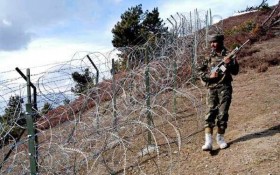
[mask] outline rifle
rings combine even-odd
[[[239,47],[237,47],[226,56],[225,58],[229,58],[232,59],[240,50],[240,49],[250,41],[250,39],[249,39]],[[213,68],[211,69],[211,73],[218,72],[216,71],[221,70],[223,72],[227,71],[226,70],[226,67],[223,65],[225,64],[223,60],[221,62]]]

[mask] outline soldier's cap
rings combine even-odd
[[[213,34],[208,36],[208,40],[211,44],[211,42],[216,42],[214,41],[219,42],[225,41],[224,40],[224,35],[220,34]]]

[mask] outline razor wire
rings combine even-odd
[[[36,120],[38,143],[38,168],[40,174],[125,174],[129,173],[140,174],[180,174],[180,168],[176,163],[180,158],[180,151],[182,144],[186,144],[192,140],[187,137],[202,130],[202,117],[204,110],[202,101],[204,92],[195,84],[195,72],[194,67],[200,54],[206,47],[205,37],[208,31],[209,20],[208,12],[199,12],[195,11],[193,15],[177,13],[169,18],[170,28],[169,33],[159,34],[152,34],[146,44],[139,46],[120,48],[107,53],[93,52],[78,52],[68,61],[45,65],[31,68],[31,82],[37,87],[38,109],[33,109],[37,115]],[[1,116],[5,114],[11,97],[20,96],[17,107],[21,109],[8,116],[16,122],[7,124],[6,128],[1,124],[1,149],[0,161],[4,159],[7,152],[12,151],[8,159],[2,162],[0,174],[24,174],[29,173],[28,144],[28,136],[24,133],[19,141],[11,132],[25,129],[26,126],[18,123],[25,111],[23,106],[26,102],[26,85],[20,76],[14,71],[0,72],[5,79],[0,79],[1,92],[0,97],[0,108]],[[99,71],[99,80],[82,93],[76,94],[70,89],[76,86],[72,76],[73,72],[83,73],[86,69],[90,69],[90,76],[96,78],[97,73],[88,57],[90,57]],[[126,56],[127,62],[125,70],[113,70],[112,58],[116,59],[119,52]],[[48,112],[42,114],[42,109],[46,103],[50,104]],[[147,125],[147,110],[152,117],[152,123]],[[148,161],[152,161],[148,166],[152,169],[146,169],[142,164]],[[151,144],[148,144],[147,133],[150,133]],[[147,76],[149,80],[149,91],[147,91]],[[149,105],[147,108],[147,99],[149,99]],[[24,73],[26,68],[21,69]]]

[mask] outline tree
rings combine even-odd
[[[51,104],[47,102],[45,102],[43,108],[41,110],[41,114],[43,115],[49,113],[47,112],[53,109]]]
[[[12,125],[15,123],[16,123],[20,125],[26,124],[25,123],[22,118],[22,105],[23,101],[21,97],[17,95],[15,96],[11,96],[9,99],[9,101],[7,107],[5,109],[5,114],[3,116],[3,120],[7,121],[7,124]]]
[[[16,138],[20,135],[22,128],[26,123],[26,121],[23,115],[22,105],[23,101],[23,100],[20,96],[16,95],[17,96],[11,96],[9,99],[9,101],[6,108],[5,109],[5,113],[3,116],[2,115],[0,120],[1,124],[1,129],[0,127],[1,133],[1,137],[4,137],[4,140],[8,140],[10,138]]]
[[[72,77],[73,79],[76,83],[75,87],[73,88],[72,86],[71,91],[74,92],[76,94],[84,93],[85,91],[93,85],[93,79],[90,75],[91,73],[88,68],[86,69],[85,69],[83,74],[81,74],[77,72],[72,73]]]
[[[63,100],[63,104],[66,105],[70,104],[71,100],[70,102],[70,99],[66,98]]]
[[[143,13],[142,9],[142,5],[141,4],[134,7],[128,9],[125,13],[121,15],[121,21],[116,24],[113,29],[112,28],[113,38],[112,43],[114,47],[122,47],[138,45],[138,44],[143,43],[143,40],[140,34],[141,34],[141,24],[140,26],[141,20],[141,16]]]
[[[142,9],[142,5],[141,4],[134,7],[129,8],[128,10],[121,15],[121,21],[117,22],[117,23],[112,30],[113,36],[112,44],[121,51],[120,57],[123,59],[122,64],[126,63],[128,59],[133,62],[138,61],[142,62],[144,57],[137,56],[132,59],[127,57],[129,50],[122,48],[124,47],[128,47],[141,46],[149,41],[153,41],[157,38],[161,37],[162,33],[167,32],[168,28],[164,26],[163,20],[159,18],[158,8],[154,8],[151,13],[148,10],[144,13]],[[124,67],[126,66],[121,66]]]
[[[145,35],[145,39],[147,40],[150,39],[151,35],[151,34],[157,37],[160,37],[163,33],[167,32],[168,28],[164,26],[163,20],[159,18],[159,15],[158,8],[154,8],[151,12],[146,11],[145,16],[146,16],[142,23],[143,34]]]

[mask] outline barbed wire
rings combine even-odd
[[[67,61],[44,65],[31,68],[31,81],[37,88],[37,97],[38,109],[33,108],[34,113],[38,114],[36,121],[37,132],[35,136],[40,139],[37,146],[38,154],[38,159],[37,163],[40,174],[114,174],[131,172],[137,174],[180,174],[180,169],[173,168],[179,159],[179,153],[182,145],[190,141],[189,137],[202,130],[202,117],[204,110],[202,102],[203,91],[194,84],[195,76],[193,66],[195,58],[194,50],[205,49],[205,41],[206,29],[204,29],[207,19],[202,19],[196,11],[196,23],[185,14],[176,14],[178,18],[172,17],[170,33],[157,38],[152,36],[144,45],[118,49],[127,55],[128,64],[125,71],[119,70],[113,75],[112,57],[117,50],[113,50],[106,54],[98,52],[85,52],[74,54],[73,58]],[[19,120],[25,112],[24,108],[20,112],[6,113],[15,121],[6,125],[1,124],[1,145],[0,162],[2,158],[0,174],[24,174],[29,173],[28,138],[26,132],[18,142],[15,137],[21,129],[26,129],[26,125],[20,125]],[[23,91],[27,86],[17,86],[18,74],[16,78],[11,78],[0,80],[0,85],[6,88],[0,92],[0,109],[4,114],[10,97],[18,95],[23,99],[22,107],[27,103],[27,93]],[[88,67],[93,77],[97,76],[97,72],[87,56],[91,59],[99,71],[99,76],[103,79],[91,86],[85,92],[75,94],[71,89],[76,85],[72,78],[72,73],[76,71],[81,73]],[[150,160],[154,161],[148,166],[155,167],[149,170],[142,167],[142,163]],[[44,113],[42,109],[45,103],[49,103],[48,112]],[[10,157],[4,160],[11,148],[13,150]],[[16,73],[12,71],[5,71],[0,74]],[[186,125],[184,119],[188,119],[188,129]],[[201,12],[202,16],[205,17],[205,12]],[[194,22],[197,28],[192,28]],[[195,42],[198,48],[193,48]],[[69,100],[66,104],[65,100]]]

